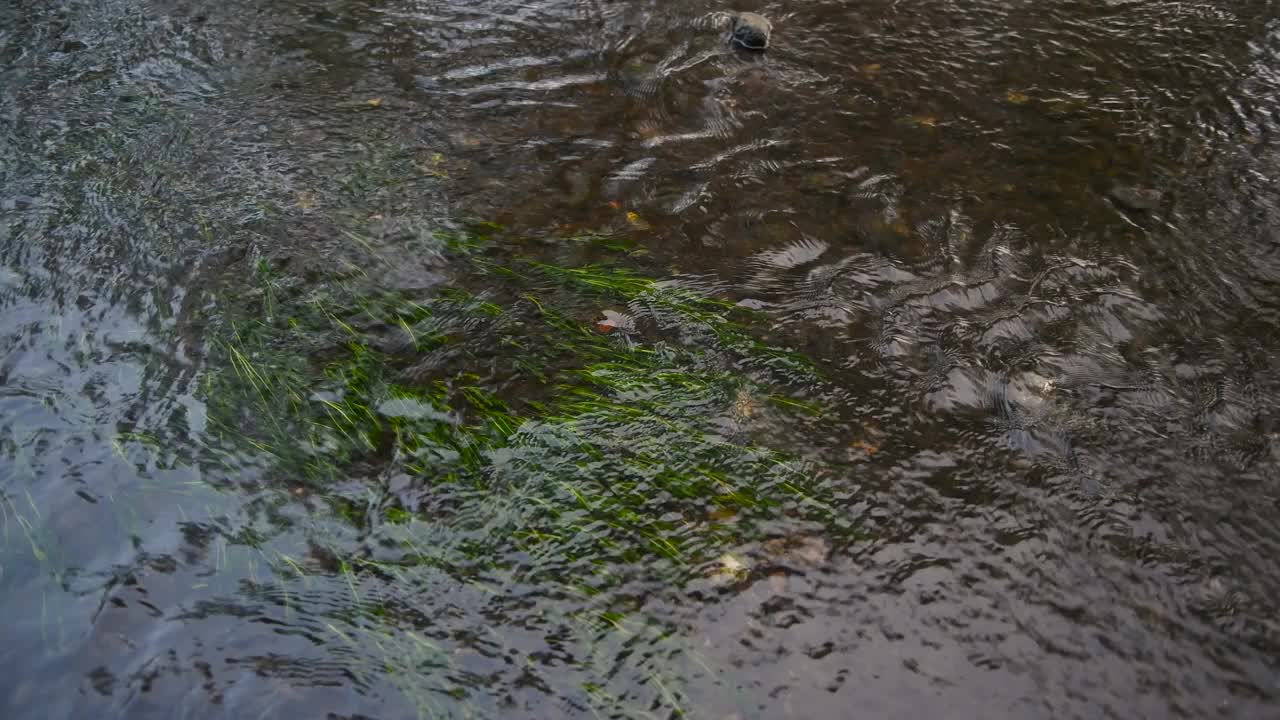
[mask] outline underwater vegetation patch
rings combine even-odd
[[[214,366],[203,383],[211,443],[228,449],[247,447],[272,459],[271,475],[294,490],[278,494],[284,504],[303,494],[330,509],[312,540],[353,587],[371,587],[402,604],[428,603],[442,585],[465,588],[504,608],[531,586],[559,600],[539,605],[542,624],[589,638],[582,649],[637,623],[655,643],[685,642],[649,622],[633,587],[637,582],[677,594],[692,581],[720,588],[746,579],[749,569],[723,559],[740,546],[767,538],[787,523],[849,539],[855,532],[835,505],[831,480],[802,460],[768,446],[770,426],[822,416],[812,397],[823,376],[806,358],[758,339],[758,318],[721,297],[713,282],[659,280],[608,263],[564,267],[502,254],[477,237],[439,236],[454,273],[449,283],[415,291],[381,291],[371,275],[306,287],[283,282],[261,267],[253,289],[224,304]],[[335,627],[392,662],[432,650],[383,614]],[[556,681],[573,687],[559,691],[599,710],[635,702],[605,680],[611,672],[582,653],[576,671]],[[640,706],[679,709],[680,663],[638,658],[651,697]],[[441,700],[436,691],[422,693],[423,675],[396,671],[406,695]],[[607,326],[596,322],[607,307],[618,320]],[[370,672],[389,672],[379,659]],[[689,663],[697,653],[674,652]]]

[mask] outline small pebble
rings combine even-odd
[[[16,195],[11,197],[0,200],[0,210],[25,210],[35,206],[37,199],[26,195]]]
[[[772,29],[771,23],[764,16],[750,12],[741,12],[734,17],[732,27],[732,41],[742,47],[751,50],[763,50],[768,47]]]

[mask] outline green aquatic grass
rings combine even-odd
[[[590,650],[555,692],[587,704],[604,716],[646,717],[686,714],[679,663],[634,659],[633,676],[646,678],[643,692],[608,678],[628,626],[645,627],[646,643],[672,646],[662,654],[694,663],[698,655],[685,640],[652,626],[624,589],[637,573],[674,591],[717,574],[724,554],[753,541],[784,520],[847,534],[824,481],[804,463],[753,439],[751,417],[763,412],[809,418],[824,409],[801,396],[822,379],[819,371],[798,355],[759,340],[753,315],[699,286],[654,280],[636,271],[599,264],[563,267],[490,253],[482,240],[441,242],[456,266],[471,268],[450,286],[413,293],[382,291],[358,273],[307,291],[262,271],[255,280],[261,288],[225,310],[218,371],[208,374],[201,392],[209,408],[210,436],[223,452],[246,445],[272,459],[274,475],[303,483],[331,512],[309,532],[334,559],[359,617],[330,618],[335,636],[371,654],[362,672],[388,676],[426,716],[449,715],[455,703],[446,657],[386,611],[367,608],[357,593],[409,598],[449,582],[503,605],[514,587],[541,586],[546,594],[576,598],[541,608]],[[600,307],[621,307],[636,320],[636,329],[602,334],[593,325]],[[310,576],[296,558],[281,556],[277,573],[296,582]],[[379,477],[413,477],[414,497],[391,493]]]

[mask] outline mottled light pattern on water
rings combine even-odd
[[[261,2],[13,0],[0,9],[0,671],[0,718],[504,717],[907,718],[1263,718],[1280,714],[1280,428],[1280,144],[1280,22],[1269,0],[782,1],[751,7],[621,0]],[[741,52],[728,42],[728,10],[760,11],[774,26],[767,53]]]

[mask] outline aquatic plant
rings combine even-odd
[[[398,602],[443,582],[479,587],[500,606],[515,600],[516,588],[537,586],[562,600],[539,606],[556,618],[547,628],[573,628],[593,643],[635,622],[664,643],[678,642],[652,624],[628,587],[638,579],[676,591],[690,582],[738,582],[748,569],[723,561],[729,551],[765,537],[786,518],[849,536],[825,481],[802,460],[771,449],[754,434],[764,415],[809,417],[822,409],[791,391],[820,383],[820,372],[800,356],[757,339],[751,313],[718,296],[714,282],[662,281],[608,263],[563,267],[486,250],[483,237],[442,235],[437,240],[455,267],[469,268],[447,285],[415,292],[380,290],[359,276],[284,296],[266,268],[254,279],[259,289],[226,306],[218,352],[224,369],[209,373],[204,388],[213,440],[224,448],[247,445],[275,459],[273,474],[333,510],[310,534],[335,572],[345,575],[354,595],[362,585]],[[407,627],[397,632],[367,613],[333,624],[336,633],[382,658],[369,672],[407,661],[431,667],[441,656]],[[565,694],[612,709],[627,704],[601,668],[586,660]],[[680,680],[674,664],[643,661],[655,696],[641,705],[679,708]],[[622,307],[626,327],[595,326],[600,308]],[[421,696],[422,676],[397,670],[406,695]],[[697,655],[687,647],[674,654],[694,663]],[[279,566],[284,574],[299,572],[297,562]]]

